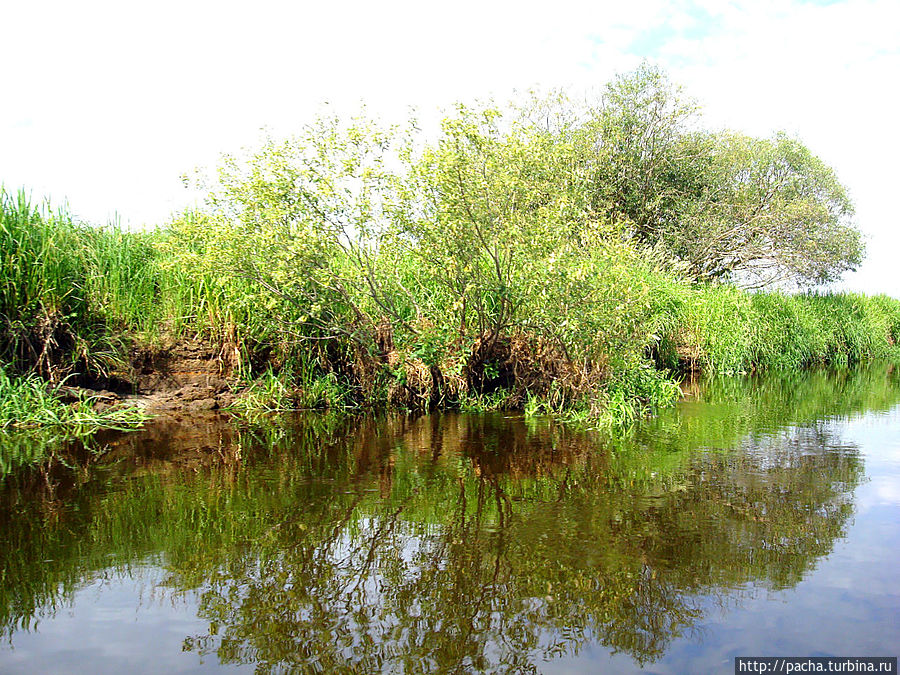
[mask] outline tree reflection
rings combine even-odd
[[[242,556],[231,557],[200,585],[200,616],[210,622],[210,633],[189,638],[185,647],[230,663],[256,663],[262,670],[281,669],[444,671],[528,671],[534,663],[597,642],[645,663],[660,657],[673,639],[693,629],[703,615],[703,597],[722,600],[748,581],[778,589],[797,583],[843,532],[852,510],[850,493],[863,471],[857,450],[838,444],[826,429],[804,429],[746,444],[736,452],[703,452],[690,459],[667,490],[651,483],[623,490],[615,461],[605,454],[577,452],[577,435],[561,433],[534,436],[523,423],[495,422],[482,418],[461,430],[452,421],[435,431],[427,419],[399,433],[428,459],[414,467],[431,478],[422,484],[395,485],[388,499],[374,503],[357,496],[352,502],[327,500],[296,514]],[[513,499],[510,487],[522,489],[524,466],[541,486]],[[403,467],[399,457],[416,451],[394,447],[378,466]],[[434,457],[433,448],[467,448],[466,453]],[[173,569],[172,588],[185,588],[177,569]],[[436,502],[443,506],[438,518],[429,506]],[[384,481],[381,469],[370,481]]]

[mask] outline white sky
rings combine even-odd
[[[103,223],[116,213],[129,225],[160,224],[191,200],[179,177],[258,140],[261,126],[282,134],[296,130],[325,103],[350,112],[363,100],[372,111],[398,119],[413,104],[426,114],[442,105],[492,94],[503,100],[519,88],[599,88],[617,72],[629,71],[644,59],[661,66],[704,106],[707,125],[764,135],[780,128],[797,135],[836,170],[856,201],[858,225],[867,237],[869,256],[859,272],[848,276],[843,288],[900,295],[897,161],[900,156],[900,3],[895,0],[840,0],[832,2],[785,0],[665,0],[518,2],[461,1],[447,2],[202,2],[159,0],[153,3],[80,1],[4,0],[0,8],[0,62],[3,66],[0,111],[0,183],[68,204],[81,219]]]

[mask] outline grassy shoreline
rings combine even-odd
[[[795,369],[821,364],[845,366],[876,358],[894,358],[900,350],[900,300],[843,293],[746,292],[729,285],[691,285],[624,248],[625,263],[613,269],[598,267],[599,285],[608,292],[600,317],[617,325],[595,328],[593,358],[568,353],[524,323],[491,333],[478,327],[449,330],[433,315],[419,315],[415,330],[381,316],[370,344],[359,344],[362,330],[348,324],[346,334],[325,338],[308,329],[303,309],[267,292],[263,284],[237,276],[216,275],[195,262],[206,240],[186,237],[190,229],[183,221],[149,232],[127,232],[112,226],[97,228],[75,222],[66,212],[36,207],[23,195],[3,192],[0,210],[0,254],[4,266],[0,291],[0,426],[102,426],[139,424],[141,417],[124,409],[100,415],[91,413],[89,402],[66,406],[54,396],[53,387],[64,380],[101,388],[115,378],[127,378],[130,346],[152,344],[163,335],[214,344],[224,367],[243,394],[234,407],[235,414],[292,408],[394,407],[399,408],[516,409],[597,423],[625,423],[678,397],[677,373],[687,367],[711,373],[735,373],[769,369]],[[409,276],[401,291],[420,298],[437,291],[424,283],[415,287],[415,270],[408,265],[398,271]],[[581,318],[576,307],[565,314],[573,323]]]
[[[848,192],[832,169],[799,139],[780,132],[766,138],[703,127],[699,106],[659,69],[646,64],[614,78],[593,102],[554,91],[508,102],[460,103],[446,111],[438,132],[426,134],[414,116],[404,125],[387,126],[369,116],[320,116],[286,138],[265,137],[257,147],[221,157],[215,170],[195,178],[204,202],[146,233],[80,224],[68,213],[0,188],[0,362],[8,373],[95,388],[133,388],[136,351],[151,355],[162,344],[200,345],[214,355],[216,374],[230,379],[238,414],[289,408],[515,409],[598,425],[626,424],[678,399],[678,371],[733,373],[833,364],[843,366],[899,354],[900,299],[844,293],[746,292],[742,288],[819,287],[858,267],[866,252]]]

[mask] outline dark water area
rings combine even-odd
[[[0,496],[0,673],[201,672],[224,669],[237,672],[585,672],[732,673],[734,656],[896,656],[900,640],[900,369],[880,365],[858,370],[686,383],[685,401],[623,434],[578,431],[543,419],[501,414],[449,414],[351,419],[310,413],[250,426],[206,416],[153,426],[142,432],[97,438],[90,447],[45,448],[22,459],[22,441],[5,449]]]

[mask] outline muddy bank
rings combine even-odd
[[[222,357],[221,350],[199,342],[169,342],[151,346],[136,346],[131,350],[127,369],[99,382],[88,382],[83,386],[65,386],[55,389],[55,393],[66,403],[88,398],[93,402],[93,407],[99,411],[123,404],[138,407],[152,417],[165,417],[216,411],[227,407],[235,400],[236,380],[232,377],[233,369]]]
[[[568,391],[587,391],[604,373],[575,373],[564,354],[545,344],[518,337],[476,341],[461,373],[454,372],[455,362],[445,366],[428,366],[418,358],[403,359],[395,347],[388,327],[379,334],[380,356],[365,358],[360,356],[351,367],[352,373],[370,391],[375,387],[379,367],[394,373],[387,385],[387,401],[390,406],[405,409],[432,409],[457,400],[463,392],[490,394],[502,389],[509,391],[507,403],[519,409],[523,406],[529,392],[546,395],[555,384],[564,383]],[[76,387],[63,387],[64,400],[73,401],[90,397],[96,410],[102,410],[123,404],[138,407],[150,417],[166,419],[228,409],[241,395],[246,383],[240,383],[235,375],[239,355],[234,348],[202,341],[196,338],[180,339],[167,337],[152,344],[135,344],[129,351],[124,368],[111,377]],[[698,354],[685,350],[677,352],[682,373],[695,373],[700,370]],[[272,364],[264,354],[257,365]]]
[[[233,368],[223,357],[221,350],[199,342],[170,342],[151,347],[135,348],[131,355],[134,390],[122,397],[127,403],[141,407],[148,415],[156,416],[219,410],[231,404],[234,400],[232,372]]]

